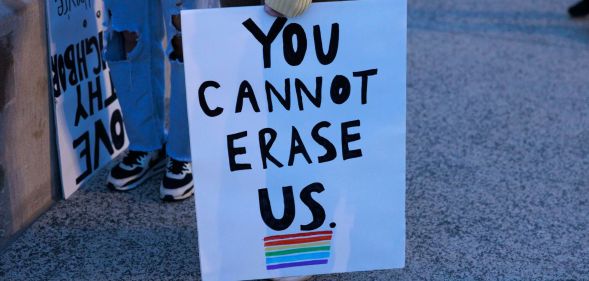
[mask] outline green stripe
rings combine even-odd
[[[330,250],[330,246],[324,246],[322,247],[312,247],[302,248],[287,250],[271,252],[266,252],[266,257],[269,257],[286,255],[298,253],[303,253],[319,251],[328,251]]]

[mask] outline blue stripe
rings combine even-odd
[[[266,263],[269,264],[279,263],[290,262],[294,262],[306,260],[317,259],[322,259],[329,258],[330,254],[329,250],[326,252],[309,253],[287,256],[268,258],[266,258]]]

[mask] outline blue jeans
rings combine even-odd
[[[173,24],[172,17],[179,14],[181,9],[195,9],[199,0],[107,0],[106,5],[110,13],[107,44],[105,56],[111,72],[111,76],[122,108],[126,129],[130,142],[129,150],[144,151],[151,151],[159,149],[166,145],[167,154],[176,160],[191,161],[185,88],[184,66],[171,43],[175,36],[180,36],[180,30]],[[163,40],[166,33],[168,45],[165,55],[170,59],[171,71],[171,96],[170,100],[169,129],[167,137],[164,126],[165,119],[164,96],[165,89]],[[136,47],[126,53],[122,32],[132,32],[138,35]]]

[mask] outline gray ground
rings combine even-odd
[[[574,0],[501,0],[491,1],[471,0],[447,1],[415,0],[409,6],[408,148],[407,231],[407,267],[401,270],[321,276],[314,280],[589,280],[589,94],[589,21],[571,21],[563,11]],[[101,173],[67,202],[61,202],[39,220],[0,256],[0,280],[197,280],[199,274],[195,217],[192,201],[175,204],[160,204],[157,188],[160,178],[155,178],[140,189],[126,194],[108,192],[104,186],[105,174]]]

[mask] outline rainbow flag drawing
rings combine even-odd
[[[267,270],[273,270],[285,268],[306,266],[327,264],[330,256],[331,243],[333,231],[318,231],[316,232],[306,232],[293,234],[270,236],[264,238],[266,265]]]

